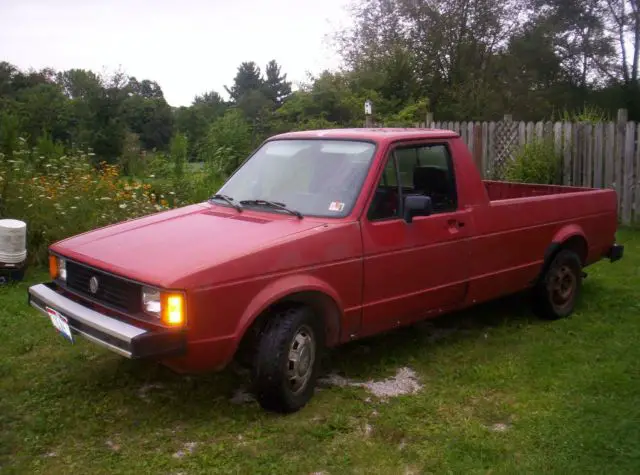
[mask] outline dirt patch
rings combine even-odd
[[[416,394],[422,387],[418,380],[416,373],[411,369],[407,367],[398,369],[395,376],[379,381],[358,382],[336,374],[330,374],[326,377],[319,380],[319,383],[326,386],[351,387],[361,387],[366,389],[375,396],[381,399],[385,399],[407,394]]]

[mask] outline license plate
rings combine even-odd
[[[73,338],[70,327],[69,327],[67,318],[55,310],[51,308],[47,307],[46,309],[49,316],[54,327],[66,338],[73,343]]]

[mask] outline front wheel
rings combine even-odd
[[[576,301],[581,290],[582,278],[582,262],[576,253],[570,250],[562,250],[557,254],[534,290],[534,310],[540,317],[548,319],[557,319],[569,316],[574,310]]]
[[[313,395],[319,369],[319,352],[323,344],[322,324],[309,308],[302,306],[295,306],[276,311],[266,324],[260,337],[254,359],[252,375],[254,392],[261,406],[267,410],[284,413],[294,412],[306,405]]]

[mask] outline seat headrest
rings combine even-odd
[[[433,193],[448,194],[450,188],[447,173],[445,170],[436,167],[428,166],[424,166],[422,167],[415,167],[413,173],[413,181],[414,189],[422,192]]]

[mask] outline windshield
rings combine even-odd
[[[356,200],[374,154],[375,147],[373,143],[356,141],[303,139],[304,140],[276,140],[265,143],[225,184],[218,192],[232,198],[237,202],[256,200],[266,200],[280,203],[305,215],[324,217],[343,217],[350,212]]]

